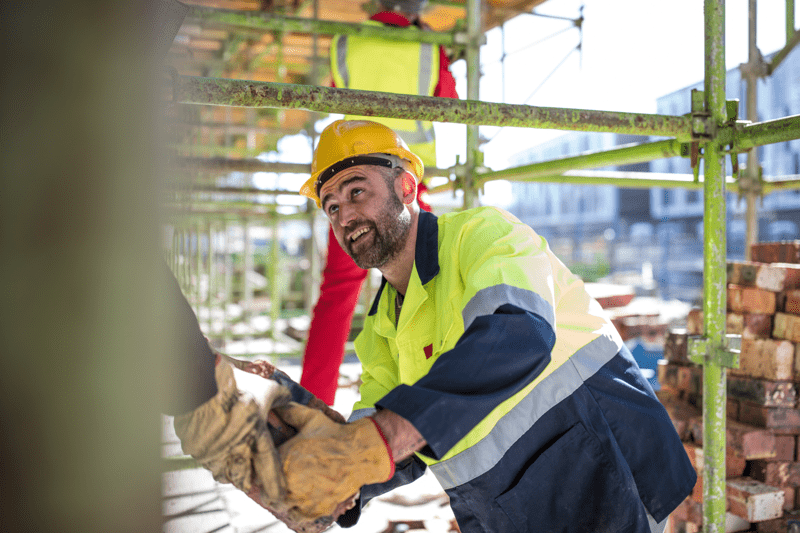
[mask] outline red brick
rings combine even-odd
[[[761,406],[747,402],[740,402],[739,415],[739,420],[744,423],[759,427],[775,429],[782,429],[794,431],[800,429],[800,410],[792,408],[772,407],[767,407]]]
[[[796,487],[800,484],[800,462],[757,460],[749,461],[748,473],[750,477],[772,486],[779,487],[791,486]]]
[[[739,368],[729,371],[733,375],[779,381],[787,381],[794,379],[794,347],[791,342],[771,339],[742,339]]]
[[[756,427],[733,420],[726,420],[726,455],[730,457],[734,454],[747,460],[774,458],[777,452],[775,436],[773,432],[764,428]],[[702,415],[689,418],[688,425],[695,443],[702,445],[703,441],[703,432]]]
[[[728,505],[728,511],[750,522],[757,522],[782,517],[785,494],[780,488],[770,486],[750,478],[743,477],[726,480],[726,485]]]
[[[739,408],[739,402],[736,398],[732,398],[728,397],[726,404],[726,415],[729,420],[738,420]]]
[[[796,436],[792,435],[775,435],[775,442],[776,456],[771,460],[782,461],[788,461],[790,462],[795,461],[795,452]]]
[[[688,333],[683,329],[674,329],[669,332],[665,340],[664,349],[664,359],[676,363],[689,364],[687,345]]]
[[[796,508],[796,496],[799,490],[795,487],[781,487],[784,493],[784,501],[783,510],[786,511],[791,510]]]
[[[727,388],[729,397],[752,402],[761,405],[772,407],[795,407],[797,400],[797,390],[795,384],[789,381],[774,381],[732,375],[728,377]]]
[[[677,387],[679,391],[684,391],[690,394],[697,395],[701,395],[703,387],[702,368],[698,366],[690,365],[692,366],[679,366],[677,370]]]
[[[795,264],[800,263],[800,240],[787,241],[764,243],[754,243],[751,247],[751,257],[752,261],[766,263],[790,263]]]
[[[690,420],[700,415],[700,410],[684,401],[672,395],[667,394],[662,390],[657,393],[658,397],[665,408],[681,440],[686,441],[690,440],[691,435],[689,425]]]
[[[760,533],[789,533],[790,521],[794,521],[800,519],[800,511],[794,510],[785,511],[782,517],[775,519],[756,523],[756,531]]]
[[[777,339],[785,339],[794,342],[800,342],[800,316],[791,314],[777,312],[774,317],[774,323],[773,336]]]
[[[791,291],[786,291],[783,295],[783,303],[781,308],[784,312],[796,315],[800,315],[800,290],[793,290]]]
[[[702,511],[702,505],[688,497],[672,512],[671,516],[676,520],[691,523],[699,525],[702,524],[702,520],[703,516]]]
[[[784,263],[777,263],[769,264],[756,262],[738,261],[732,261],[727,263],[727,280],[729,284],[739,285],[759,288],[775,292],[791,289],[800,288],[800,265]]]
[[[726,332],[730,334],[735,334],[742,335],[743,338],[770,338],[773,324],[773,315],[763,314],[754,314],[750,313],[746,314],[728,313],[726,316]]]
[[[775,293],[761,289],[750,287],[745,287],[734,285],[728,285],[727,290],[727,310],[732,312],[739,313],[774,314],[776,309],[776,297]]]
[[[678,366],[670,363],[664,359],[660,359],[657,364],[657,377],[659,384],[662,388],[671,389],[677,392],[678,390]]]
[[[692,308],[689,312],[687,319],[687,326],[686,330],[689,335],[702,335],[703,331],[703,313],[702,309],[696,308]]]

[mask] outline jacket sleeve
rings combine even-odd
[[[450,62],[444,48],[440,46],[439,49],[440,60],[439,77],[437,84],[434,90],[433,96],[458,99],[459,97],[456,90],[456,82],[449,68]]]
[[[420,452],[438,460],[500,404],[533,382],[550,361],[550,355],[555,342],[554,294],[551,263],[544,240],[518,221],[499,216],[476,217],[462,228],[458,252],[461,277],[465,285],[462,307],[465,331],[454,347],[440,356],[428,373],[412,385],[400,385],[385,395],[375,406],[389,409],[410,421],[429,444]]]

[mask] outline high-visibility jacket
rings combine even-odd
[[[439,77],[439,50],[436,44],[393,41],[370,37],[338,35],[331,41],[331,71],[336,87],[372,91],[425,96],[433,96]],[[429,121],[347,115],[345,119],[366,119],[382,123],[394,130],[403,138],[411,151],[420,157],[426,166],[436,166],[436,156],[433,124]],[[382,26],[381,22],[367,21],[363,24]],[[409,26],[406,31],[422,31],[415,26]]]
[[[462,532],[575,531],[646,532],[664,519],[691,492],[697,477],[668,415],[599,304],[587,294],[583,283],[556,258],[543,238],[507,212],[489,206],[436,217],[420,212],[413,269],[398,321],[395,327],[395,289],[384,280],[355,345],[363,368],[360,400],[355,404],[351,420],[371,414],[376,407],[389,409],[410,421],[428,443],[414,458],[398,466],[396,476],[387,483],[362,488],[362,502],[420,475],[428,464],[447,493]],[[358,506],[339,521],[344,526],[357,518]]]

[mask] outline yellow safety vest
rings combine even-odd
[[[435,44],[391,41],[370,37],[338,35],[332,39],[330,54],[332,76],[337,87],[362,90],[425,96],[432,96],[437,85],[440,65],[438,48]],[[366,119],[381,123],[391,128],[401,136],[411,151],[420,157],[426,166],[436,166],[436,155],[433,124],[428,121],[376,117],[346,116],[345,119]],[[366,24],[384,26],[379,22],[367,20]],[[414,26],[410,26],[406,31],[421,31]]]
[[[542,389],[548,398],[557,398],[572,382],[576,386],[584,381],[581,368],[604,364],[618,352],[623,342],[597,302],[588,295],[583,284],[551,251],[545,240],[510,214],[492,206],[446,214],[438,218],[438,273],[423,285],[415,262],[398,323],[395,327],[394,304],[396,292],[389,283],[384,286],[355,343],[356,352],[362,364],[361,398],[354,406],[352,419],[370,414],[377,402],[398,385],[411,385],[428,373],[440,355],[452,349],[475,318],[494,312],[496,302],[510,302],[536,313],[551,324],[557,335],[550,362],[539,376],[516,394],[501,403],[438,461],[421,453],[417,455],[431,466],[444,487],[457,485],[455,472],[484,468],[480,461],[494,461],[504,453],[509,432],[525,431],[535,420],[529,405],[535,398],[532,391]],[[471,448],[480,449],[480,454],[463,453]]]

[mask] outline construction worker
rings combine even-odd
[[[335,87],[449,98],[458,98],[453,77],[449,70],[449,60],[443,47],[422,43],[391,41],[368,37],[339,35],[334,37],[331,46],[331,69]],[[318,301],[314,308],[303,360],[303,369],[300,384],[329,405],[333,404],[338,383],[339,369],[342,362],[352,319],[361,287],[368,271],[358,267],[336,242],[333,233],[329,232],[327,257]],[[378,122],[385,124],[397,131],[428,166],[436,166],[436,153],[433,126],[432,122],[384,118],[373,118]],[[426,26],[419,17],[428,0],[380,0],[383,10],[372,16],[365,24],[395,26],[418,32]],[[421,182],[418,189],[418,205],[429,212],[431,207],[424,201],[426,188]]]
[[[667,415],[619,335],[580,281],[553,255],[546,241],[508,212],[489,206],[436,216],[418,209],[415,190],[425,170],[422,162],[393,130],[372,121],[335,121],[322,132],[312,165],[312,175],[299,192],[315,200],[329,219],[336,240],[361,268],[378,268],[384,277],[355,346],[363,368],[360,397],[347,424],[336,424],[318,412],[294,404],[282,414],[300,433],[279,448],[290,504],[307,517],[328,513],[357,492],[359,500],[337,520],[342,527],[356,523],[363,503],[387,490],[415,479],[429,466],[450,498],[451,506],[462,532],[662,532],[668,515],[692,490],[697,476]]]

